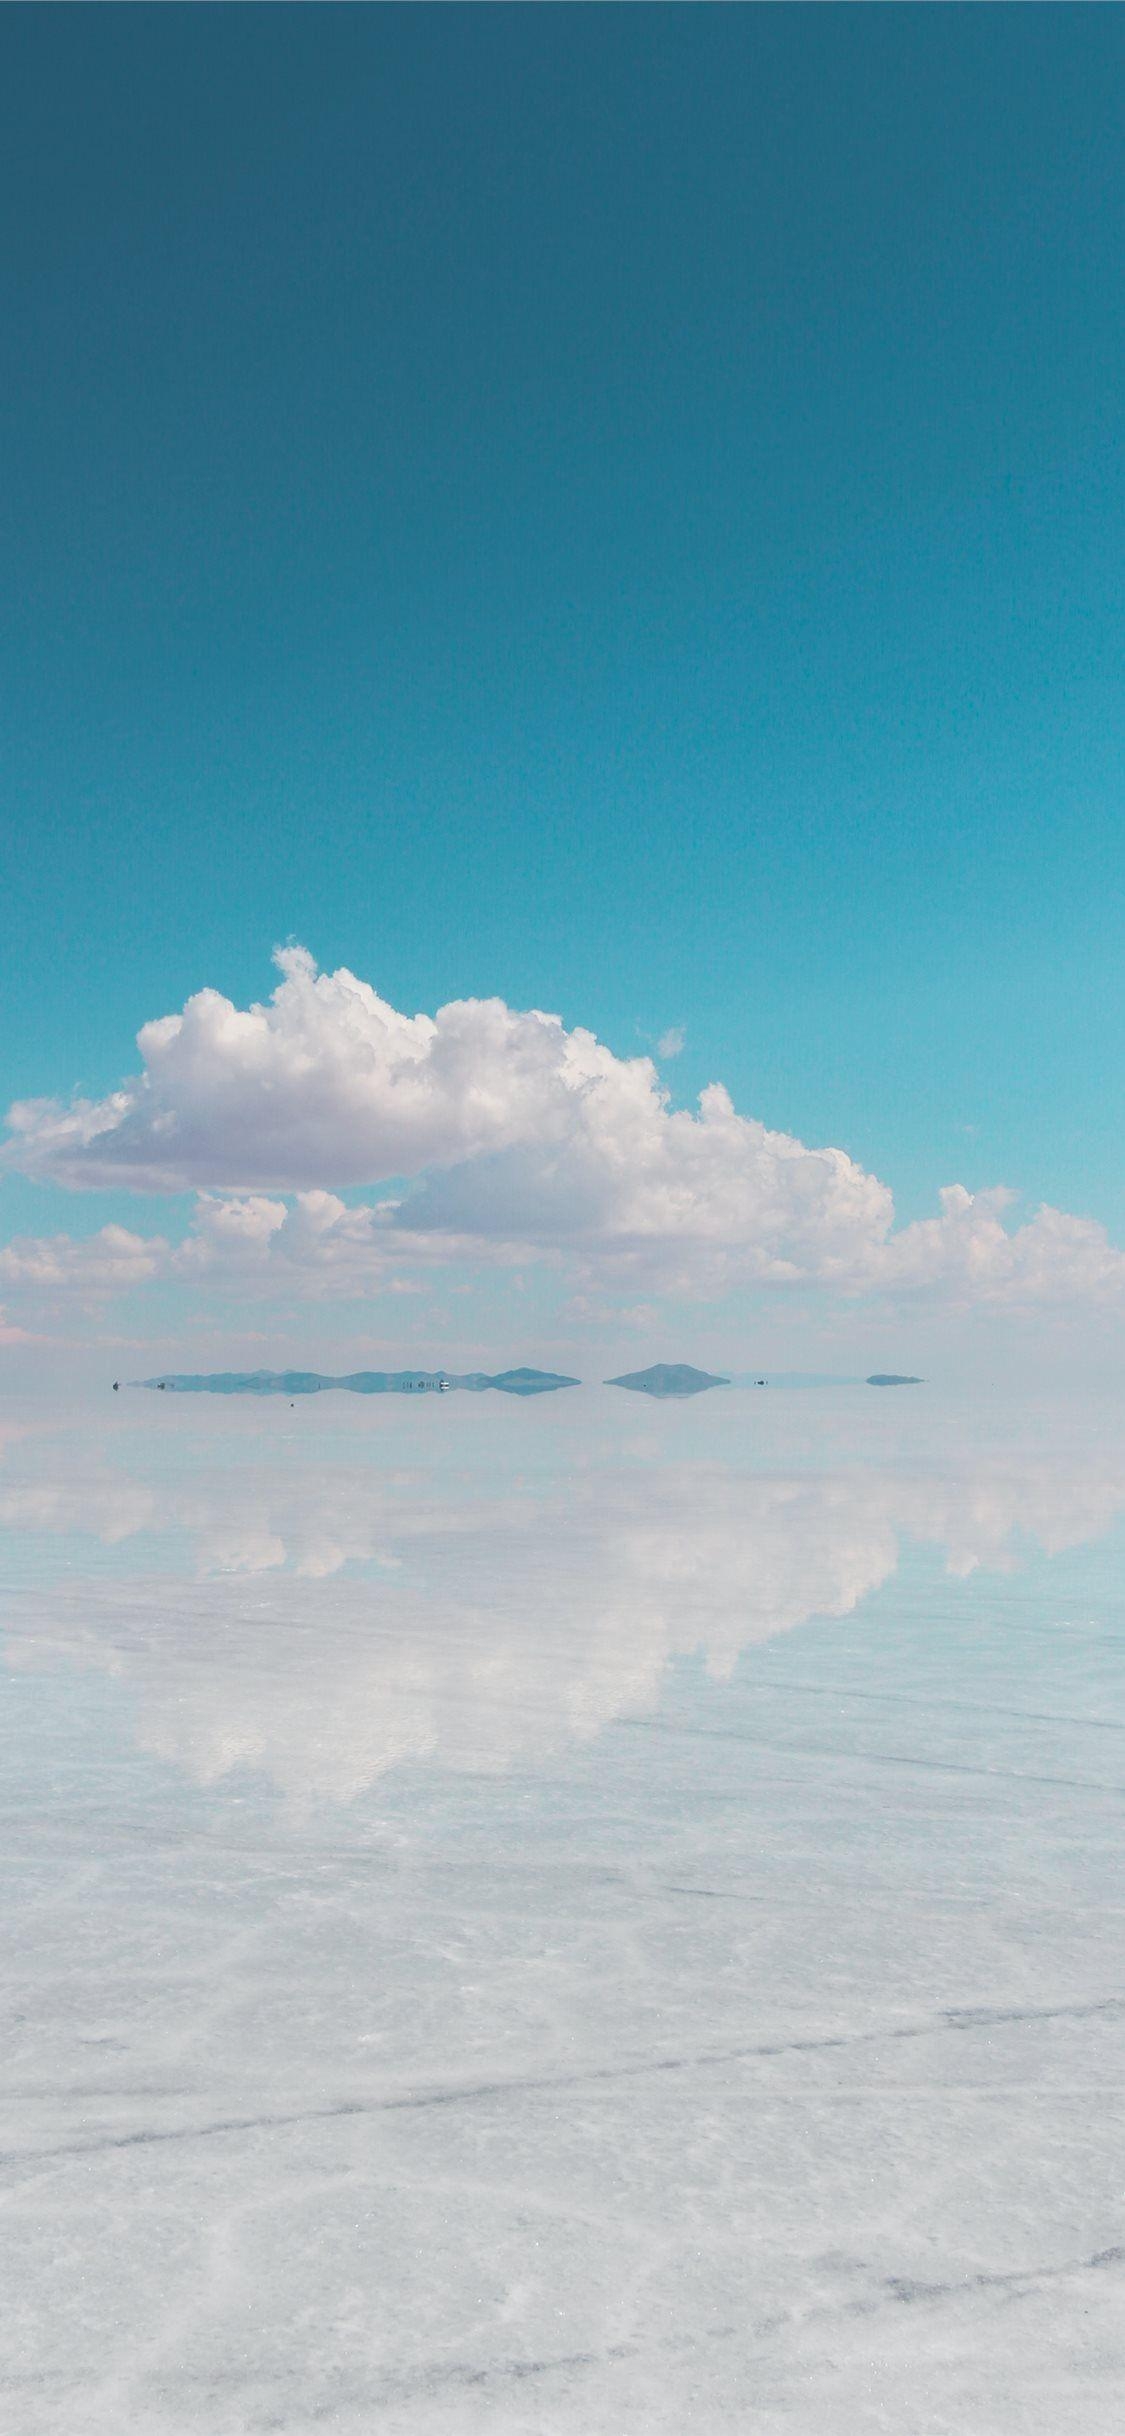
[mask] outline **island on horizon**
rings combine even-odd
[[[609,1379],[605,1383],[662,1398],[672,1398],[690,1396],[711,1388],[732,1383],[728,1378],[704,1372],[690,1365],[657,1363],[642,1371]]]
[[[440,1371],[360,1372],[339,1376],[300,1371],[199,1374],[166,1374],[132,1383],[146,1388],[179,1392],[299,1396],[338,1389],[361,1394],[448,1392],[457,1390],[477,1392],[493,1389],[523,1397],[581,1384],[578,1380],[564,1375],[522,1367],[495,1374],[456,1374]]]
[[[926,1383],[920,1378],[912,1375],[894,1374],[871,1374],[864,1383],[879,1387],[892,1387],[904,1385]]]

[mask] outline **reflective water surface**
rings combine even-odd
[[[648,2430],[1116,2432],[1125,2412],[1121,1839],[1125,1818],[1125,1404],[956,1402],[925,1392],[719,1393],[670,1407],[585,1389],[527,1408],[482,1398],[281,1404],[123,1395],[93,1409],[0,1412],[0,1554],[5,1836],[4,2292],[0,2424],[26,2432],[559,2430],[572,2436]]]

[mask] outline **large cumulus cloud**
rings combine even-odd
[[[144,1070],[101,1102],[19,1102],[11,1111],[7,1159],[27,1173],[76,1187],[116,1185],[169,1193],[191,1188],[307,1194],[406,1177],[423,1181],[380,1213],[380,1225],[412,1234],[588,1251],[626,1267],[653,1259],[684,1273],[706,1265],[760,1278],[849,1273],[891,1226],[889,1190],[839,1149],[816,1150],[738,1114],[720,1084],[706,1089],[695,1113],[671,1111],[650,1058],[620,1059],[582,1028],[568,1031],[555,1015],[515,1012],[499,1000],[455,1002],[431,1017],[401,1015],[349,971],[320,975],[303,949],[279,950],[280,982],[268,1004],[240,1010],[213,990],[202,991],[178,1014],[147,1024],[137,1038]]]
[[[495,999],[452,1002],[432,1016],[400,1014],[348,970],[321,975],[303,948],[278,950],[279,983],[268,1003],[240,1009],[211,989],[139,1032],[142,1071],[102,1101],[20,1101],[10,1112],[11,1137],[0,1157],[25,1173],[74,1187],[112,1185],[200,1196],[186,1246],[108,1228],[91,1241],[27,1239],[0,1255],[0,1285],[7,1291],[73,1285],[94,1292],[156,1276],[305,1279],[313,1291],[361,1292],[410,1262],[539,1254],[603,1280],[692,1295],[742,1284],[806,1284],[906,1298],[938,1292],[950,1303],[1123,1302],[1125,1259],[1094,1222],[1047,1209],[1015,1229],[1004,1223],[1005,1196],[946,1188],[939,1216],[894,1232],[891,1191],[838,1147],[814,1148],[738,1112],[721,1083],[708,1085],[694,1110],[674,1110],[649,1057],[619,1058],[587,1031]],[[361,1208],[344,1204],[341,1188],[384,1186],[384,1197]]]
[[[147,1023],[137,1036],[143,1071],[101,1102],[24,1101],[11,1109],[12,1156],[24,1171],[75,1186],[123,1185],[156,1192],[212,1186],[287,1190],[367,1184],[478,1159],[525,1144],[564,1153],[584,1120],[632,1124],[663,1111],[655,1070],[649,1059],[620,1060],[582,1029],[568,1032],[556,1016],[514,1012],[498,999],[453,1002],[430,1016],[403,1016],[346,969],[321,975],[303,948],[276,950],[281,979],[268,1004],[241,1009],[210,988],[191,996],[182,1013]]]

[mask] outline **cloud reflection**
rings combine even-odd
[[[407,1761],[487,1772],[534,1760],[623,1716],[654,1710],[674,1660],[700,1652],[713,1678],[729,1678],[742,1651],[815,1618],[843,1618],[893,1575],[908,1542],[932,1545],[955,1576],[1013,1567],[1024,1541],[1052,1554],[1102,1535],[1125,1507],[1125,1450],[1043,1453],[767,1472],[746,1461],[603,1461],[566,1455],[544,1477],[450,1463],[398,1470],[273,1447],[261,1458],[159,1477],[134,1449],[127,1467],[92,1463],[75,1440],[12,1441],[0,1496],[0,1523],[28,1553],[28,1584],[12,1601],[5,1655],[12,1668],[93,1667],[116,1677],[134,1698],[139,1744],[205,1786],[249,1767],[297,1803],[351,1800]]]

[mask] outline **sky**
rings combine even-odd
[[[582,1374],[618,1358],[1104,1366],[1123,1349],[1125,1192],[1121,1155],[1123,346],[1125,24],[1118,10],[1054,8],[10,8],[0,21],[0,420],[4,513],[1,1081],[15,1115],[0,1156],[0,1323],[14,1364],[61,1351],[277,1360],[566,1357]]]

